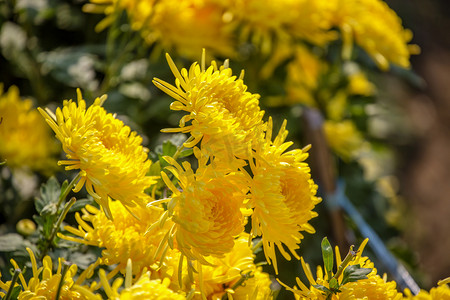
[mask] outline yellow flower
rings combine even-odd
[[[291,146],[293,142],[284,142],[287,136],[286,120],[283,124],[275,140],[272,143],[272,121],[270,117],[266,134],[266,138],[255,151],[255,163],[250,159],[250,164],[253,175],[253,179],[251,183],[251,197],[248,205],[255,210],[252,215],[252,235],[257,236],[262,236],[264,251],[267,261],[274,264],[275,271],[278,272],[275,250],[276,246],[284,257],[290,261],[290,255],[284,250],[285,245],[295,258],[300,259],[295,251],[304,235],[299,232],[304,231],[314,234],[314,228],[307,222],[318,214],[312,211],[313,207],[322,200],[316,197],[317,187],[311,178],[309,165],[303,161],[309,156],[304,150],[297,149],[285,152],[287,148]]]
[[[226,65],[218,68],[214,61],[209,68],[205,70],[203,53],[202,68],[195,62],[189,70],[183,69],[179,71],[168,54],[167,58],[169,65],[176,78],[176,86],[171,85],[159,79],[154,79],[154,84],[176,100],[170,105],[171,109],[186,111],[187,115],[183,116],[179,123],[180,128],[162,130],[168,132],[182,132],[191,134],[191,141],[184,144],[188,147],[193,147],[201,140],[202,149],[206,149],[208,153],[215,156],[225,152],[228,156],[244,158],[248,157],[248,147],[252,142],[258,127],[263,124],[262,117],[264,113],[259,106],[259,95],[247,92],[247,87],[242,80],[232,76],[232,70]]]
[[[412,33],[402,27],[401,20],[392,9],[391,10],[385,2],[380,0],[340,0],[334,2],[335,6],[333,16],[333,24],[340,28],[344,45],[343,53],[346,58],[350,58],[351,51],[353,40],[365,50],[382,70],[387,70],[390,62],[405,68],[410,66],[409,58],[411,54],[416,54],[420,51],[416,45],[407,45],[412,37]]]
[[[225,293],[231,294],[233,299],[241,300],[248,299],[268,299],[272,292],[270,288],[271,282],[268,274],[263,272],[261,267],[257,267],[254,263],[254,255],[248,243],[249,237],[247,233],[242,233],[236,241],[232,251],[227,253],[223,259],[215,258],[211,260],[212,266],[203,266],[202,270],[204,289],[204,293],[207,299],[220,300]],[[243,276],[249,276],[242,284],[238,281],[243,279]]]
[[[405,289],[405,298],[403,299],[416,300],[449,300],[450,298],[450,288],[448,284],[449,282],[450,284],[450,277],[447,278],[440,281],[439,281],[437,286],[430,289],[430,291],[428,292],[424,290],[420,290],[418,294],[414,296],[410,291],[409,289]]]
[[[125,125],[112,114],[108,114],[101,105],[106,99],[106,95],[96,99],[93,105],[86,109],[86,103],[83,99],[80,90],[77,90],[78,105],[71,100],[64,100],[63,109],[57,108],[56,116],[48,110],[39,110],[55,133],[60,141],[68,159],[60,161],[59,164],[64,165],[66,170],[80,169],[80,178],[74,190],[79,191],[85,185],[87,190],[104,209],[108,218],[112,218],[108,203],[108,197],[120,201],[123,205],[132,207],[138,204],[146,204],[148,197],[143,191],[154,183],[153,178],[146,175],[152,162],[148,159],[148,149],[141,146],[142,138]]]
[[[64,229],[82,239],[62,235],[58,235],[62,238],[76,242],[103,248],[102,255],[100,263],[108,265],[116,265],[115,271],[125,272],[128,259],[133,260],[133,275],[140,275],[144,268],[150,269],[154,264],[159,263],[160,257],[156,252],[160,242],[170,228],[169,220],[163,228],[157,228],[146,234],[147,230],[151,224],[158,221],[162,213],[160,210],[149,208],[141,208],[135,209],[131,208],[133,215],[118,201],[113,201],[109,204],[114,220],[108,219],[104,212],[88,204],[83,211],[82,218],[77,212],[75,217],[78,222],[78,228],[67,226]]]
[[[343,300],[358,299],[370,299],[397,300],[403,299],[402,294],[398,292],[394,281],[387,282],[386,275],[382,278],[378,275],[373,263],[366,257],[362,257],[362,252],[369,239],[365,239],[359,248],[356,255],[347,267],[353,265],[360,265],[361,268],[372,268],[371,272],[366,276],[369,278],[346,283],[339,288],[342,291],[333,295],[331,299],[335,300],[339,299]],[[310,289],[297,278],[295,278],[300,289],[286,287],[287,289],[294,293],[297,299],[316,299],[325,300],[326,298],[323,292],[314,287],[313,285],[322,285],[329,289],[328,276],[323,270],[321,266],[317,266],[316,280],[314,277],[308,264],[301,258],[302,267],[310,284]],[[341,257],[338,246],[335,249],[337,267],[341,264]],[[337,279],[339,283],[343,280],[343,271]]]
[[[287,94],[286,101],[290,104],[301,103],[311,107],[317,107],[315,96],[314,94],[318,87],[319,78],[326,72],[327,68],[326,63],[313,53],[303,46],[297,46],[295,49],[295,54],[294,58],[287,66],[287,73],[286,88]]]
[[[56,160],[53,156],[59,151],[51,135],[51,131],[47,128],[39,113],[32,108],[32,101],[29,99],[21,100],[17,86],[11,86],[6,93],[3,93],[3,84],[0,85],[0,163],[6,160],[6,164],[12,168],[23,167],[28,168],[50,174],[55,170],[55,164]]]
[[[166,167],[179,181],[181,191],[177,189],[164,172],[161,173],[165,183],[173,192],[170,202],[168,203],[169,215],[176,224],[174,234],[178,243],[178,249],[189,259],[197,260],[203,264],[209,264],[203,257],[210,256],[221,257],[232,250],[236,236],[240,234],[243,230],[244,217],[241,209],[246,198],[248,188],[243,173],[230,173],[226,174],[215,168],[213,163],[206,165],[207,158],[200,155],[195,147],[195,153],[198,160],[198,169],[194,172],[188,162],[183,162],[183,167],[170,157],[165,158],[172,166]]]
[[[350,94],[355,95],[371,96],[375,94],[376,89],[373,83],[371,83],[363,72],[359,70],[356,71],[351,73],[348,77],[349,81],[348,90]]]
[[[18,300],[39,299],[56,299],[56,298],[61,280],[63,280],[60,290],[59,299],[65,300],[80,299],[87,299],[91,300],[96,299],[102,299],[100,295],[96,295],[87,287],[81,285],[82,281],[87,277],[83,272],[75,282],[73,278],[77,272],[77,266],[74,264],[70,265],[65,273],[62,272],[63,268],[63,259],[59,258],[57,270],[53,275],[53,266],[51,258],[48,256],[44,257],[42,267],[38,268],[35,256],[30,248],[26,248],[27,252],[29,253],[32,265],[32,277],[27,283],[22,273],[19,274],[19,280],[22,286],[22,290],[18,296]],[[0,281],[0,287],[5,290],[9,290],[10,282],[4,283]],[[15,261],[11,259],[11,262],[16,270],[20,268]],[[2,292],[0,296],[4,296]]]
[[[254,0],[237,0],[223,3],[227,9],[226,18],[239,29],[237,33],[242,43],[250,40],[252,44],[258,47],[263,54],[268,54],[273,51],[274,45],[281,41],[285,42],[296,38],[300,38],[312,43],[323,44],[336,36],[328,30],[331,28],[330,17],[326,17],[331,11],[326,1],[288,0],[274,1],[266,0],[262,1]]]
[[[215,54],[230,56],[234,56],[235,46],[232,37],[232,27],[224,20],[223,16],[225,11],[220,2],[191,0],[180,1],[176,0],[152,1],[133,0],[123,1],[104,1],[92,0],[84,8],[85,12],[104,13],[108,16],[96,28],[100,30],[110,25],[115,19],[120,16],[122,11],[126,11],[132,29],[139,32],[148,45],[155,45],[157,49],[162,49],[175,52],[193,59],[197,56],[201,49],[205,48]]]
[[[355,157],[362,148],[364,141],[360,133],[357,129],[354,123],[350,120],[344,120],[340,122],[330,121],[332,120],[326,120],[323,125],[326,140],[331,149],[344,160],[349,160]]]
[[[185,1],[172,0],[158,1],[155,5],[153,14],[147,23],[142,28],[142,34],[145,40],[150,44],[157,42],[160,43],[163,49],[169,51],[174,50],[180,54],[193,59],[197,57],[198,53],[204,48],[213,53],[225,56],[234,56],[236,46],[233,43],[231,33],[232,28],[223,21],[224,8],[218,3],[213,3],[213,1],[183,0]]]
[[[119,290],[123,282],[123,278],[117,278],[111,286],[108,281],[108,277],[103,269],[99,270],[99,274],[100,280],[108,299],[115,300],[126,300],[133,299],[137,300],[141,299],[152,300],[182,300],[187,298],[185,296],[174,291],[169,288],[170,283],[170,279],[166,278],[162,280],[158,279],[151,280],[150,272],[146,272],[139,277],[135,283],[132,283],[131,266],[131,259],[127,265],[127,269],[124,288],[120,291]]]

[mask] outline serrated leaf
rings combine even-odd
[[[331,274],[333,269],[333,251],[331,246],[327,238],[325,237],[324,237],[321,244],[323,260],[325,269],[328,275],[328,278],[331,278]]]
[[[79,211],[87,205],[93,203],[93,200],[91,199],[80,199],[76,201],[69,210],[69,212],[74,212]]]
[[[11,233],[0,236],[0,252],[12,252],[20,249],[23,248],[23,247],[25,240],[21,235],[14,233]]]
[[[57,213],[56,203],[49,203],[41,210],[40,215],[43,216],[56,215]]]
[[[40,196],[36,198],[35,205],[37,212],[40,214],[43,209],[48,205],[52,203],[57,203],[59,197],[61,193],[61,188],[59,184],[59,183],[55,177],[50,177],[50,178],[46,183],[41,186],[40,191]]]
[[[343,285],[349,282],[355,282],[362,279],[368,279],[367,275],[372,271],[372,268],[361,268],[359,264],[355,265],[351,265],[344,269],[343,275],[343,279],[341,285]]]

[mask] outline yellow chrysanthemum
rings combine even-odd
[[[327,119],[323,124],[323,126],[325,137],[330,148],[337,154],[345,160],[348,160],[355,157],[359,150],[361,150],[364,142],[360,132],[357,129],[354,123],[350,120],[346,120],[339,122],[332,121]]]
[[[369,299],[398,300],[403,299],[402,294],[398,292],[394,281],[387,282],[386,275],[382,278],[378,275],[373,263],[366,257],[362,257],[362,252],[369,239],[365,239],[359,248],[356,255],[348,265],[360,265],[361,268],[371,268],[371,272],[367,275],[367,279],[361,279],[357,281],[346,283],[339,288],[341,292],[332,295],[332,300]],[[327,295],[312,285],[321,285],[330,288],[328,284],[328,275],[323,270],[321,266],[317,266],[316,280],[314,277],[308,264],[301,258],[302,267],[310,284],[310,289],[297,278],[296,279],[299,289],[287,288],[294,293],[297,299],[316,299],[325,300]],[[338,246],[335,249],[337,267],[341,264],[341,257]],[[339,283],[342,282],[343,276],[343,271],[337,279]]]
[[[169,65],[176,78],[176,86],[171,85],[159,79],[154,79],[154,84],[176,100],[170,106],[172,110],[181,110],[186,111],[188,115],[183,116],[179,123],[180,128],[166,129],[165,132],[182,132],[191,134],[191,142],[184,144],[188,147],[193,147],[201,140],[202,149],[206,150],[213,155],[218,155],[225,152],[230,156],[244,158],[248,158],[248,145],[252,143],[257,128],[263,124],[262,117],[264,113],[259,106],[259,95],[247,92],[247,87],[242,80],[232,76],[232,70],[225,66],[218,68],[214,61],[209,68],[205,70],[203,53],[202,68],[195,62],[189,70],[183,69],[179,71],[168,54],[167,58]]]
[[[215,1],[223,3],[227,10],[225,17],[238,28],[236,35],[240,37],[241,42],[246,42],[250,40],[252,44],[259,48],[262,53],[267,54],[271,53],[275,45],[282,41],[292,40],[294,37],[303,39],[318,44],[323,44],[336,36],[328,30],[331,28],[330,17],[326,17],[331,11],[327,1],[304,1],[292,0],[273,1],[267,0],[263,1],[251,0],[231,0],[229,1]]]
[[[257,267],[254,263],[254,255],[248,243],[249,237],[247,233],[242,233],[236,241],[232,251],[226,254],[224,258],[215,258],[211,260],[212,266],[203,266],[202,270],[202,274],[204,293],[207,299],[215,300],[219,300],[227,293],[232,296],[232,299],[244,300],[245,299],[268,299],[272,292],[270,288],[271,281],[268,274],[262,272],[260,267]],[[196,298],[201,299],[200,294]],[[245,275],[247,279],[243,282]]]
[[[411,54],[416,54],[420,51],[417,46],[408,44],[412,37],[412,33],[402,27],[401,20],[392,9],[391,10],[385,2],[380,0],[339,0],[334,2],[333,24],[341,29],[344,46],[344,55],[349,59],[353,40],[365,50],[374,60],[381,69],[386,70],[389,68],[389,62],[405,68],[410,66],[409,58]]]
[[[89,4],[84,7],[85,11],[98,13],[103,12],[108,16],[96,28],[100,30],[108,26],[118,17],[122,11],[126,12],[133,30],[139,31],[144,40],[150,45],[156,45],[156,48],[172,51],[190,58],[195,58],[204,47],[216,55],[234,56],[235,46],[232,37],[232,26],[222,18],[225,12],[222,5],[213,1],[201,0],[188,0],[180,1],[176,0],[152,1],[133,0],[121,1],[107,1],[91,0]]]
[[[85,185],[87,190],[104,209],[108,218],[112,218],[108,203],[108,197],[119,201],[126,206],[145,205],[148,197],[143,191],[154,183],[154,179],[146,175],[152,162],[148,159],[148,149],[141,146],[142,138],[125,125],[112,114],[108,114],[105,109],[101,106],[106,99],[106,95],[96,99],[93,105],[86,109],[86,103],[83,99],[80,90],[77,90],[78,104],[70,100],[64,100],[63,109],[57,108],[55,117],[49,110],[39,110],[55,133],[60,141],[68,159],[58,163],[65,166],[66,170],[80,169],[80,179],[73,191],[79,191]]]
[[[114,220],[108,219],[104,212],[92,206],[88,205],[83,210],[83,217],[76,213],[75,217],[79,225],[77,229],[66,225],[65,230],[83,239],[60,235],[62,238],[76,242],[103,248],[100,264],[117,265],[114,270],[124,272],[129,258],[133,261],[133,275],[140,274],[144,268],[150,269],[154,264],[159,263],[161,253],[157,253],[158,247],[160,242],[171,227],[169,220],[163,228],[158,227],[147,233],[147,229],[154,223],[158,221],[162,212],[153,208],[141,208],[135,209],[131,208],[133,215],[118,201],[113,201],[109,204]]]
[[[145,40],[150,44],[156,42],[160,42],[162,48],[168,51],[173,49],[180,54],[192,58],[196,58],[199,52],[204,48],[213,53],[226,56],[234,56],[235,50],[231,34],[231,27],[226,24],[223,19],[224,9],[219,3],[213,3],[213,1],[197,0],[177,1],[179,0],[166,0],[157,2],[155,5],[153,13],[148,23],[142,29],[142,34]]]
[[[405,290],[405,298],[403,299],[414,300],[450,300],[450,288],[448,284],[450,283],[450,277],[447,278],[440,281],[439,281],[437,286],[430,289],[430,291],[428,292],[424,290],[420,290],[418,294],[416,295],[412,295],[411,291],[408,289]]]
[[[176,188],[165,173],[161,173],[165,183],[173,192],[171,199],[168,204],[169,214],[176,225],[174,232],[178,245],[179,250],[189,259],[199,260],[202,264],[208,264],[203,257],[210,256],[221,257],[232,250],[236,236],[243,231],[244,218],[241,209],[246,198],[247,187],[245,179],[241,173],[232,173],[226,174],[216,169],[213,164],[206,165],[207,158],[199,156],[197,147],[194,152],[199,160],[198,169],[194,172],[188,162],[183,162],[183,167],[170,157],[165,158],[172,166],[166,167],[179,181],[181,191]]]
[[[93,300],[97,299],[98,300],[102,299],[100,295],[96,295],[87,287],[81,285],[86,276],[85,274],[81,274],[75,282],[73,278],[77,272],[77,266],[74,264],[70,265],[65,273],[62,273],[63,265],[63,259],[59,258],[58,266],[56,273],[53,273],[53,266],[51,258],[48,256],[44,257],[42,267],[38,268],[36,259],[31,249],[26,248],[27,252],[29,253],[32,265],[32,277],[27,283],[22,273],[19,274],[19,279],[22,289],[18,296],[18,300],[41,299],[55,299],[59,289],[59,299],[64,300],[80,299]],[[0,287],[6,291],[9,289],[11,282],[4,283],[0,281]],[[11,259],[11,262],[15,269],[19,269],[19,267],[15,261]],[[61,280],[64,280],[60,288],[59,288]],[[0,293],[0,296],[4,297],[4,293]]]
[[[311,178],[309,165],[303,161],[309,156],[304,150],[297,149],[285,152],[287,148],[291,146],[293,142],[285,142],[288,133],[285,128],[286,120],[283,124],[275,140],[272,143],[272,120],[269,119],[266,138],[256,150],[255,154],[255,161],[250,160],[250,164],[253,175],[251,186],[251,197],[248,205],[255,210],[252,215],[252,235],[257,236],[262,236],[264,251],[267,261],[274,264],[275,271],[278,273],[275,250],[276,246],[284,257],[290,261],[290,255],[284,250],[285,245],[295,258],[299,258],[295,251],[303,236],[300,232],[304,231],[314,233],[314,228],[307,222],[318,214],[311,210],[322,200],[316,197],[317,187]]]
[[[170,279],[166,278],[162,280],[160,279],[150,279],[150,272],[146,272],[139,277],[135,283],[132,283],[131,266],[131,259],[127,265],[127,269],[124,288],[120,291],[119,290],[123,282],[123,278],[117,278],[111,286],[108,281],[108,277],[102,268],[99,272],[100,281],[109,300],[126,300],[133,299],[138,300],[142,299],[155,300],[182,300],[187,298],[185,296],[174,291],[169,288],[170,283]]]
[[[39,115],[39,113],[32,108],[32,101],[29,99],[21,100],[17,86],[11,86],[6,93],[3,93],[3,84],[0,84],[0,162],[6,160],[6,164],[13,168],[19,167],[28,168],[50,174],[55,170],[55,164],[56,160],[54,157],[58,150],[50,131]]]

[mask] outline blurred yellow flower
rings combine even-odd
[[[225,293],[231,294],[232,298],[237,300],[252,299],[268,299],[272,292],[270,288],[271,282],[268,274],[263,272],[261,267],[257,267],[254,263],[255,256],[252,251],[248,243],[249,237],[247,233],[243,233],[235,240],[235,244],[231,252],[227,253],[223,259],[215,258],[211,260],[212,266],[204,266],[202,271],[203,277],[204,292],[207,299],[216,300],[220,300]],[[244,282],[240,283],[239,280],[243,279],[243,276],[249,276]]]
[[[118,201],[111,201],[109,205],[111,212],[114,217],[113,220],[108,219],[104,212],[92,206],[88,205],[83,210],[83,214],[82,218],[77,212],[75,216],[78,223],[78,228],[67,226],[64,229],[77,236],[76,238],[65,235],[59,234],[61,238],[72,241],[102,248],[100,264],[111,265],[115,265],[115,271],[125,272],[128,259],[133,260],[133,275],[140,275],[144,268],[150,269],[155,264],[160,262],[160,256],[156,252],[161,241],[170,228],[170,221],[167,221],[164,227],[152,231],[146,234],[148,227],[153,223],[158,221],[162,213],[162,208],[158,210],[154,208],[128,208],[132,211],[133,215]]]
[[[53,266],[51,258],[48,256],[44,257],[43,262],[43,266],[38,268],[36,259],[30,247],[26,249],[30,256],[32,267],[32,277],[27,283],[22,273],[19,274],[19,281],[22,286],[22,290],[19,294],[17,299],[21,300],[36,299],[55,299],[59,289],[59,299],[65,300],[78,299],[88,299],[86,300],[102,299],[100,295],[95,295],[88,287],[80,285],[86,276],[82,274],[75,282],[73,278],[77,272],[77,266],[74,264],[70,265],[65,273],[63,271],[63,265],[64,263],[62,258],[58,258],[58,265],[56,273],[53,273]],[[6,291],[9,289],[11,282],[7,282],[5,283],[0,280],[0,288]],[[12,259],[11,262],[15,269],[20,269],[16,262]],[[0,296],[4,297],[4,293],[0,293]],[[61,280],[63,281],[61,288],[60,285]]]
[[[315,233],[314,228],[307,222],[318,214],[311,210],[322,200],[316,196],[317,187],[311,178],[309,165],[303,161],[309,156],[305,151],[298,149],[285,152],[287,148],[291,146],[293,142],[285,142],[288,133],[285,120],[273,142],[272,140],[272,121],[270,117],[266,134],[266,138],[256,149],[254,155],[255,161],[249,160],[253,177],[251,184],[251,197],[248,203],[249,207],[253,208],[251,232],[253,236],[262,236],[264,251],[267,261],[274,264],[275,271],[278,272],[275,250],[276,246],[286,259],[290,260],[290,255],[284,250],[285,245],[295,258],[300,259],[296,252],[303,236],[300,232],[305,231],[309,233]]]
[[[365,239],[359,248],[356,255],[353,259],[346,267],[359,264],[361,268],[371,268],[371,272],[367,275],[367,279],[361,279],[354,282],[350,282],[346,283],[339,288],[340,292],[337,294],[333,294],[331,299],[336,300],[341,299],[372,299],[399,300],[403,299],[402,294],[398,292],[394,281],[387,282],[386,275],[382,278],[377,274],[377,270],[372,262],[366,257],[362,257],[362,252],[369,239]],[[312,285],[321,285],[330,288],[328,282],[328,275],[323,270],[321,266],[317,266],[316,280],[308,264],[301,258],[302,267],[310,284],[309,288],[297,278],[296,279],[299,289],[286,288],[295,294],[296,299],[316,299],[325,300],[327,295]],[[338,247],[335,248],[336,262],[337,267],[341,264],[341,255]],[[337,279],[339,283],[343,280],[343,271]]]
[[[17,86],[11,86],[5,94],[3,91],[3,84],[0,85],[0,162],[6,160],[6,164],[13,168],[17,168],[21,167],[39,171],[49,175],[55,170],[56,164],[55,154],[58,152],[58,147],[51,135],[51,132],[40,117],[38,112],[32,108],[32,101],[29,99],[21,100]]]
[[[408,45],[412,37],[411,31],[404,29],[400,19],[393,10],[391,10],[385,2],[380,0],[337,0],[332,2],[335,6],[331,22],[341,30],[344,44],[343,53],[346,59],[350,58],[353,41],[363,48],[374,60],[380,69],[387,70],[391,62],[407,69],[410,65],[409,58],[411,54],[418,54],[419,48],[415,45]]]
[[[111,212],[108,205],[108,197],[119,201],[126,206],[145,205],[148,197],[143,191],[155,182],[153,178],[146,175],[152,162],[148,159],[148,149],[141,146],[142,138],[125,125],[113,115],[109,113],[101,106],[106,99],[106,95],[96,99],[90,107],[86,108],[86,103],[83,99],[80,90],[77,90],[77,104],[71,100],[64,100],[63,109],[57,108],[56,116],[48,110],[38,108],[60,141],[68,159],[59,161],[59,165],[65,165],[66,170],[80,169],[80,179],[74,189],[77,193],[85,185],[88,192],[104,209],[108,218],[112,218]]]
[[[430,291],[428,292],[424,290],[420,290],[420,292],[416,295],[412,295],[411,291],[408,289],[405,290],[405,298],[403,299],[414,300],[450,300],[450,288],[448,284],[450,283],[450,277],[447,278],[440,281],[439,281],[437,286],[430,289]]]
[[[328,15],[331,11],[332,6],[328,5],[328,1],[287,0],[275,1],[266,0],[262,1],[252,0],[232,0],[228,1],[221,1],[227,10],[224,16],[227,20],[237,28],[236,34],[242,44],[249,41],[254,45],[265,55],[271,54],[278,44],[294,40],[299,38],[313,43],[321,45],[335,38],[335,34],[329,30],[331,27],[331,19]]]
[[[358,71],[350,73],[348,76],[349,83],[348,88],[348,92],[353,95],[371,96],[375,94],[376,89],[374,84],[370,82],[366,76],[362,71],[358,70]]]
[[[363,138],[361,134],[357,129],[354,123],[350,120],[345,120],[338,122],[337,121],[325,120],[323,126],[325,137],[330,148],[339,156],[343,159],[347,161],[355,157],[362,148],[364,142]]]
[[[132,29],[139,32],[148,45],[155,45],[156,49],[178,53],[192,59],[196,58],[199,52],[204,48],[212,53],[229,57],[235,55],[235,47],[232,35],[232,25],[225,21],[223,17],[225,10],[219,2],[204,0],[186,0],[182,1],[174,0],[155,1],[131,0],[92,0],[83,7],[86,12],[103,13],[108,16],[97,25],[97,30],[101,30],[109,25],[125,11]]]
[[[141,30],[144,38],[149,44],[160,43],[161,47],[166,51],[175,51],[180,54],[190,58],[195,59],[203,48],[216,55],[220,55],[228,57],[233,57],[236,50],[231,34],[232,29],[223,19],[224,9],[220,4],[213,1],[203,0],[186,0],[182,1],[174,0],[156,1],[152,15],[147,24],[145,24]]]
[[[294,58],[286,67],[287,71],[286,88],[287,95],[286,98],[286,104],[292,104],[301,103],[311,107],[317,107],[315,92],[318,87],[319,79],[326,71],[328,66],[324,60],[320,58],[305,47],[300,45],[295,48]]]
[[[214,163],[206,165],[207,158],[202,158],[197,153],[198,169],[194,172],[188,162],[183,162],[183,167],[170,157],[165,158],[172,165],[166,168],[178,179],[181,191],[177,189],[164,172],[161,173],[165,183],[173,193],[168,204],[169,214],[176,225],[174,232],[179,249],[188,259],[197,260],[203,264],[209,264],[204,258],[208,256],[222,257],[233,249],[235,239],[244,229],[244,217],[241,209],[245,200],[248,188],[243,173],[232,173],[226,174],[214,168]]]
[[[176,78],[176,87],[159,79],[155,78],[153,82],[159,88],[175,99],[170,109],[186,111],[188,114],[182,117],[179,123],[180,128],[165,129],[164,132],[182,132],[191,134],[190,142],[184,144],[188,147],[194,147],[201,139],[201,147],[212,155],[219,155],[225,152],[230,157],[248,158],[248,148],[254,138],[258,127],[264,124],[262,120],[264,112],[259,109],[259,95],[247,92],[247,88],[242,79],[232,76],[232,70],[225,65],[218,68],[215,62],[206,70],[204,63],[205,56],[204,52],[201,68],[197,63],[192,64],[189,70],[183,69],[179,71],[168,54],[167,58],[169,65]]]

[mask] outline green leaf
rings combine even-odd
[[[330,279],[329,283],[330,289],[334,291],[335,290],[339,288],[339,285],[337,279],[333,277],[333,278]]]
[[[21,235],[14,233],[9,233],[4,235],[0,236],[0,252],[12,252],[24,247],[24,244],[25,240]]]
[[[13,300],[14,300],[18,299],[19,295],[22,290],[22,286],[20,285],[16,286],[15,286],[12,291],[10,299]]]
[[[323,260],[325,269],[328,275],[328,279],[332,277],[333,263],[334,262],[333,257],[333,251],[331,246],[327,238],[325,237],[324,237],[321,244]]]
[[[165,140],[167,141],[163,142],[162,149],[162,155],[165,156],[171,156],[171,157],[175,154],[177,150],[177,146],[170,140]]]
[[[167,166],[170,164],[162,157],[167,156],[168,156],[172,157],[176,152],[177,151],[177,147],[172,141],[168,140],[167,140],[163,142],[162,148],[158,147],[155,150],[158,155],[160,165],[161,169],[163,169]]]
[[[187,149],[186,149],[180,152],[179,156],[177,157],[180,158],[181,158],[189,156],[193,154],[193,149],[189,148]]]
[[[37,197],[35,202],[35,206],[38,213],[41,214],[42,210],[48,205],[54,203],[52,204],[56,204],[61,193],[61,188],[56,178],[55,177],[51,177],[47,182],[48,183],[43,184],[40,189],[40,197]]]
[[[372,268],[363,268],[358,264],[356,265],[351,265],[346,268],[345,269],[343,273],[343,279],[341,285],[343,285],[349,282],[355,282],[362,279],[368,279],[367,275],[372,271]]]

